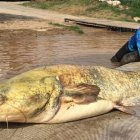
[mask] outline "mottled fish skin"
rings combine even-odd
[[[6,121],[6,117],[8,116],[8,121],[15,122],[46,122],[52,119],[59,110],[61,103],[60,99],[63,94],[63,89],[68,86],[72,86],[80,84],[97,85],[100,89],[98,97],[104,100],[108,100],[117,103],[121,103],[127,98],[136,96],[136,97],[140,98],[140,95],[138,91],[140,91],[140,72],[125,72],[117,70],[107,68],[99,66],[81,66],[61,65],[58,66],[53,66],[43,67],[37,68],[21,74],[3,82],[0,85],[0,121]],[[43,113],[46,117],[42,119]]]
[[[91,81],[89,81],[93,84],[97,85],[101,90],[99,94],[99,97],[104,98],[102,99],[110,100],[114,102],[119,102],[123,100],[124,99],[134,96],[140,96],[139,92],[137,91],[140,91],[140,72],[129,72],[121,71],[113,69],[106,68],[104,67],[96,66],[89,69],[90,77]]]
[[[107,68],[100,66],[56,66],[47,69],[47,71],[51,71],[52,75],[53,73],[57,73],[57,76],[59,76],[61,83],[64,86],[73,85],[83,83],[85,83],[93,85],[97,85],[101,90],[98,96],[104,99],[109,100],[116,102],[122,101],[124,97],[125,98],[131,97],[136,95],[139,96],[140,96],[140,94],[137,92],[140,91],[140,72],[127,72],[113,69]]]

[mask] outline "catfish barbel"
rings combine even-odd
[[[126,113],[134,115],[138,115],[137,113],[139,108],[140,102],[140,72],[130,72],[113,69],[106,68],[101,66],[83,66],[61,65],[56,66],[49,66],[36,68],[32,70],[25,72],[10,79],[4,81],[0,83],[0,122],[11,122],[34,123],[55,123],[66,122],[85,118],[100,115],[108,112],[114,109],[117,109]]]

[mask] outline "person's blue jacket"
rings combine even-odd
[[[137,49],[140,57],[140,27],[136,32],[130,39],[128,43],[128,47],[130,51],[133,51]]]

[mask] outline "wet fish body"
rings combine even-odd
[[[140,72],[128,72],[117,70],[107,68],[99,66],[81,66],[61,65],[59,66],[53,66],[43,67],[37,68],[21,74],[3,82],[0,85],[0,121],[16,122],[35,123],[57,123],[71,121],[98,115],[106,113],[110,111],[115,108],[127,113],[135,115],[136,111],[127,107],[132,107],[139,106],[140,102],[140,93],[139,95],[140,87]]]

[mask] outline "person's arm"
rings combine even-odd
[[[136,42],[138,50],[139,56],[140,58],[140,27],[137,31],[136,36]]]

